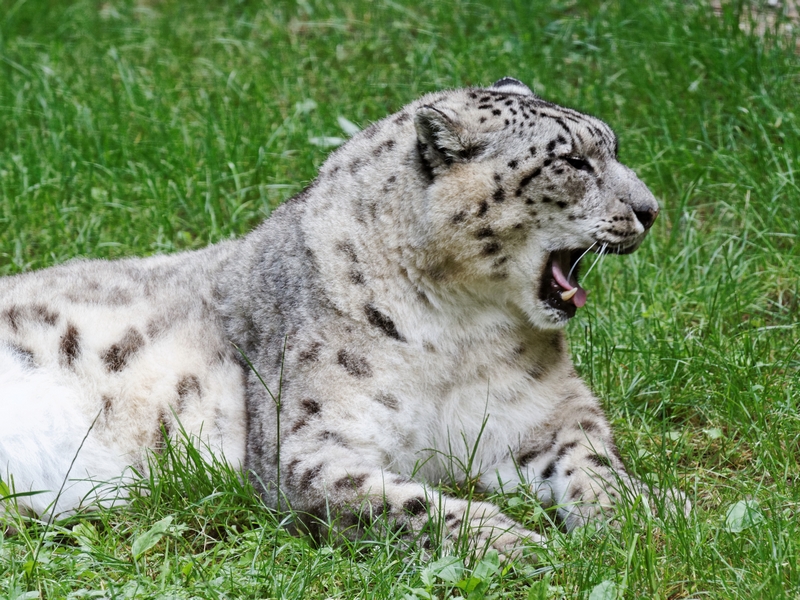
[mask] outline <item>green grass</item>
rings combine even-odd
[[[568,535],[546,528],[553,542],[539,564],[447,563],[386,538],[339,545],[316,544],[289,534],[224,465],[199,465],[191,449],[163,458],[162,476],[124,508],[49,527],[20,522],[18,534],[0,536],[0,596],[11,598],[381,598],[465,596],[523,598],[679,598],[800,598],[800,367],[799,342],[800,224],[800,62],[778,38],[755,39],[739,31],[735,2],[719,20],[700,2],[483,1],[452,0],[414,4],[400,0],[225,2],[0,0],[0,275],[44,267],[78,256],[117,257],[195,248],[246,232],[313,177],[328,151],[309,142],[315,136],[341,136],[337,116],[366,126],[429,90],[491,82],[507,74],[523,79],[546,98],[596,114],[613,124],[621,140],[621,158],[635,169],[662,201],[662,215],[639,253],[605,259],[586,281],[591,301],[569,327],[576,365],[606,404],[632,472],[649,481],[686,489],[696,506],[690,518],[660,522],[632,506],[617,530],[581,531]],[[530,524],[544,517],[529,498],[496,498],[513,515]],[[729,508],[746,499],[756,509],[750,522],[726,519]]]

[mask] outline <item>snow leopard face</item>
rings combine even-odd
[[[415,120],[423,168],[429,172],[428,217],[442,265],[453,283],[471,288],[475,293],[509,303],[521,309],[533,326],[548,329],[561,327],[586,303],[586,292],[578,282],[579,263],[588,252],[626,254],[636,250],[660,211],[656,199],[633,171],[617,160],[618,141],[612,130],[601,120],[542,100],[518,81],[506,78],[487,89],[474,89],[436,99],[416,109]]]

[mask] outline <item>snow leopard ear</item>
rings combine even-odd
[[[429,105],[424,105],[415,112],[414,120],[421,154],[431,167],[449,165],[455,162],[465,162],[472,158],[481,150],[481,146],[474,136],[461,122],[454,112],[444,108],[435,108]]]
[[[514,78],[509,77],[505,77],[492,84],[491,89],[499,89],[504,92],[513,93],[523,95],[535,96],[535,93],[530,88],[520,81]]]

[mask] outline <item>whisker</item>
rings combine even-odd
[[[605,251],[607,247],[607,243],[604,242],[600,250],[597,254],[597,256],[595,260],[592,264],[587,272],[583,276],[584,278],[588,276],[594,268],[597,263],[606,255]]]
[[[575,269],[580,262],[583,258],[597,243],[595,240],[592,245],[587,248],[575,262],[572,266],[567,276],[567,281],[570,280]]]

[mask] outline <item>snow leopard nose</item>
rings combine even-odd
[[[651,227],[659,213],[658,207],[653,208],[653,207],[648,206],[646,207],[633,207],[633,212],[637,220],[641,223],[645,230],[647,230]]]

